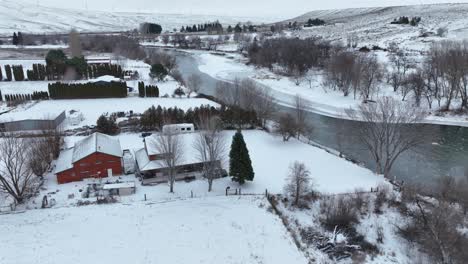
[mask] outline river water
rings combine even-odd
[[[460,177],[468,174],[468,128],[455,126],[427,125],[423,131],[417,131],[427,139],[422,145],[415,149],[401,155],[392,168],[391,175],[397,179],[408,182],[431,183],[439,176],[453,176]],[[360,122],[340,119],[309,112],[306,119],[311,129],[312,140],[322,145],[338,150],[347,156],[360,162],[365,166],[373,170],[375,165],[368,152],[358,138],[356,132]],[[170,50],[177,58],[179,69],[184,77],[194,73],[199,74],[203,82],[201,92],[210,95],[215,95],[217,80],[206,74],[199,71],[197,59],[193,55],[183,52]],[[280,111],[290,111],[293,109],[283,106],[278,106]]]

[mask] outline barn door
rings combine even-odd
[[[107,171],[108,177],[112,177],[113,176],[112,173],[112,169],[107,169]]]

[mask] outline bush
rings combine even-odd
[[[358,218],[357,211],[353,204],[350,200],[343,196],[337,197],[333,196],[321,200],[321,205],[322,217],[321,221],[324,226],[329,230],[334,230],[335,226],[341,229],[346,229],[353,228],[353,225],[359,222]]]
[[[151,66],[150,75],[151,78],[155,78],[159,80],[160,81],[164,80],[164,78],[168,75],[168,71],[167,70],[162,64],[158,63],[156,64],[154,64]]]
[[[107,118],[106,116],[102,115],[98,118],[97,122],[97,126],[96,127],[97,131],[104,134],[113,135],[117,134],[119,129],[115,121],[115,118],[113,117]]]

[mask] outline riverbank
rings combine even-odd
[[[301,80],[300,84],[296,85],[295,81],[274,73],[266,69],[260,69],[246,64],[246,60],[239,54],[228,54],[223,56],[218,53],[212,53],[204,51],[197,51],[191,50],[186,52],[192,54],[197,59],[199,70],[215,79],[230,82],[237,78],[248,78],[254,80],[261,86],[269,89],[279,104],[288,107],[294,107],[296,95],[300,95],[307,103],[307,110],[314,113],[335,118],[351,120],[351,118],[346,114],[346,110],[357,108],[361,102],[359,99],[355,99],[351,96],[345,97],[340,93],[326,89],[323,85],[323,77],[319,71],[309,79]],[[428,116],[422,123],[440,125],[468,127],[468,116],[464,115],[448,115],[441,116],[434,110],[427,109]],[[394,91],[382,90],[380,96],[390,96],[395,97]]]

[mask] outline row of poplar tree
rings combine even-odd
[[[5,101],[9,102],[14,101],[22,101],[41,100],[48,100],[49,98],[49,96],[47,92],[42,91],[40,92],[35,92],[32,94],[7,94],[3,97],[5,97]],[[0,99],[2,99],[1,92],[0,94]]]
[[[124,72],[120,65],[110,64],[102,64],[100,65],[87,65],[87,72],[85,72],[84,76],[91,79],[106,75],[110,75],[119,78],[124,78]],[[33,64],[31,70],[27,70],[26,73],[27,80],[34,81],[41,81],[47,79],[54,79],[50,76],[57,75],[52,67],[48,67],[43,64]],[[11,81],[15,80],[16,81],[24,81],[25,77],[23,67],[22,65],[5,65],[4,68],[5,68],[6,80]],[[3,80],[3,73],[0,67],[0,80]]]
[[[11,81],[13,80],[13,76],[16,81],[23,81],[25,78],[23,69],[22,65],[12,65],[14,66],[8,65],[6,65],[4,66],[5,70],[5,74],[6,80]],[[3,80],[3,73],[1,67],[0,70],[0,80]]]
[[[62,83],[58,82],[58,83],[49,84],[48,87],[50,98],[55,99],[79,99],[102,98],[123,98],[127,96],[127,86],[126,82],[93,83]]]
[[[159,88],[156,86],[151,85],[145,86],[144,82],[138,82],[138,85],[139,97],[159,97]]]

